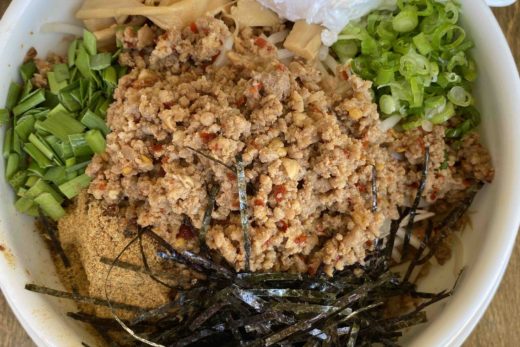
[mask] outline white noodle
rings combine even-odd
[[[277,51],[278,58],[279,60],[283,60],[294,57],[294,53],[286,49],[281,49]]]
[[[289,31],[288,30],[284,30],[279,32],[274,33],[267,38],[267,39],[271,44],[275,45],[279,43],[284,42],[289,33]]]
[[[329,54],[329,47],[322,45],[320,48],[318,56],[320,61],[324,61],[327,57]]]
[[[84,28],[80,26],[72,24],[59,22],[53,22],[49,23],[44,23],[40,28],[41,33],[55,33],[68,34],[73,35],[78,37],[83,35]]]
[[[399,115],[394,115],[387,118],[380,123],[379,126],[382,132],[385,132],[391,129],[398,124],[401,119],[401,116]]]
[[[337,75],[338,71],[338,65],[337,61],[332,57],[333,56],[327,55],[325,59],[323,61],[326,66],[331,70],[334,75]]]
[[[231,51],[233,47],[234,43],[234,37],[232,36],[228,36],[230,37],[226,38],[223,44],[221,51],[219,55],[213,64],[214,66],[219,67],[223,66],[227,63],[228,59],[227,56],[227,52]]]

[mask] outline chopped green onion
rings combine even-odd
[[[81,161],[78,164],[76,159],[74,162],[68,163],[70,165],[66,165],[66,169],[65,169],[67,174],[73,173],[78,171],[82,173],[82,175],[85,171],[85,169],[91,161],[92,160],[89,159]]]
[[[58,94],[59,91],[67,86],[67,82],[68,81],[64,80],[60,82],[56,79],[56,76],[54,72],[48,72],[47,74],[47,78],[51,92],[54,94]]]
[[[14,82],[13,81],[10,85],[8,92],[6,103],[6,108],[10,110],[12,110],[16,105],[17,104],[23,89],[20,85]]]
[[[425,55],[429,54],[433,49],[428,38],[424,33],[425,32],[422,32],[412,38],[413,42],[420,54]]]
[[[379,104],[381,111],[386,114],[392,114],[397,111],[398,107],[396,102],[392,96],[388,95],[384,95],[380,97]]]
[[[35,176],[29,176],[26,182],[25,181],[25,186],[30,188],[36,184],[40,178],[41,177]]]
[[[38,136],[34,134],[30,134],[28,138],[29,142],[33,144],[37,149],[49,159],[51,160],[55,157],[54,153],[48,144],[44,143],[46,142]]]
[[[43,193],[34,199],[34,200],[45,213],[52,219],[57,220],[64,216],[66,212],[61,206],[59,202],[49,193]]]
[[[473,100],[473,99],[470,93],[467,92],[463,87],[459,86],[455,86],[451,88],[451,89],[448,93],[448,98],[453,104],[458,106],[465,107],[470,106]]]
[[[35,117],[31,115],[27,116],[25,116],[19,120],[18,120],[16,125],[14,129],[16,133],[22,140],[26,141],[31,133],[34,131]]]
[[[107,68],[110,67],[112,60],[112,55],[109,53],[98,53],[100,54],[93,55],[90,60],[90,68],[95,71],[99,71]]]
[[[0,109],[0,126],[2,126],[8,124],[10,119],[10,111],[9,113],[8,109]]]
[[[3,147],[3,157],[6,158],[8,157],[11,152],[12,147],[13,135],[13,130],[14,129],[10,128],[6,130],[4,138]]]
[[[70,74],[69,67],[65,64],[55,64],[53,67],[53,71],[55,76],[55,80],[59,83],[67,80],[70,78]]]
[[[9,179],[18,171],[20,162],[20,156],[16,153],[12,153],[8,156],[6,165],[5,174],[6,178]]]
[[[92,155],[92,151],[85,138],[85,134],[73,134],[68,136],[69,143],[70,143],[75,156],[78,157],[83,156],[87,156]]]
[[[106,143],[105,139],[103,135],[99,130],[95,129],[88,131],[85,135],[85,139],[92,150],[93,152],[98,154],[104,152],[106,147]]]
[[[434,124],[441,124],[445,122],[455,115],[455,110],[453,104],[449,101],[443,111],[438,113],[429,119]]]
[[[50,193],[54,198],[55,199],[61,203],[64,200],[61,194],[57,191],[50,185],[42,179],[41,178],[26,192],[25,197],[29,198],[33,198],[33,199],[44,193]]]
[[[18,105],[13,108],[13,112],[15,116],[16,116],[20,115],[42,103],[45,101],[45,94],[44,90],[40,89],[39,89],[32,93],[24,99]]]
[[[76,56],[76,52],[78,45],[78,40],[76,39],[69,45],[68,50],[67,56],[68,58],[68,65],[71,69],[75,64]],[[72,73],[71,76],[72,78]]]
[[[52,162],[34,145],[31,143],[26,143],[23,148],[25,152],[31,156],[31,158],[33,158],[40,168],[44,169],[52,166]]]
[[[80,45],[77,52],[77,55],[75,63],[82,76],[87,79],[92,79],[93,77],[92,71],[90,69],[90,57],[83,45]]]
[[[65,182],[66,180],[66,171],[64,167],[60,167],[59,166],[55,167],[49,168],[43,177],[44,179],[53,183],[57,185],[59,185]]]
[[[410,10],[404,10],[395,16],[392,21],[392,25],[394,30],[398,32],[403,33],[409,32],[413,30],[417,27],[419,22],[417,12]]]
[[[16,190],[24,185],[28,175],[26,171],[18,171],[17,173],[13,175],[10,179],[8,179],[9,184]]]
[[[89,110],[88,109],[81,119],[81,123],[83,124],[90,129],[96,129],[102,132],[105,137],[109,133],[109,129],[104,120],[96,115],[96,114]]]
[[[42,178],[45,173],[45,169],[39,166],[37,162],[33,161],[32,161],[27,169],[28,172],[35,175]]]
[[[116,69],[112,66],[108,66],[103,72],[103,79],[108,85],[113,86],[115,87],[117,84],[117,73]]]
[[[97,40],[94,34],[88,31],[89,30],[84,30],[83,35],[83,45],[88,53],[91,55],[95,55],[97,52]]]
[[[34,206],[34,201],[30,199],[24,197],[20,197],[16,202],[14,206],[15,206],[16,210],[20,212],[20,213],[24,213],[32,207]]]
[[[32,60],[20,66],[20,73],[22,78],[25,83],[29,81],[33,76],[37,70],[36,66],[33,60]]]
[[[43,123],[42,121],[42,126],[50,133],[57,137],[63,141],[67,141],[69,140],[68,136],[74,134],[82,133],[85,128],[80,122],[73,118],[61,113],[50,115]]]
[[[88,175],[83,174],[59,186],[60,191],[68,198],[71,199],[79,194],[81,190],[89,186],[91,179]]]

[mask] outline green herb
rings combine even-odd
[[[40,208],[44,214],[54,219],[62,215],[61,203],[65,202],[60,190],[70,199],[79,194],[80,190],[88,186],[91,179],[83,174],[94,153],[101,153],[106,146],[105,137],[109,131],[104,119],[118,80],[127,71],[116,63],[119,51],[113,54],[97,52],[96,38],[93,34],[85,31],[83,39],[73,41],[68,48],[68,64],[54,64],[51,71],[47,72],[47,87],[36,89],[30,81],[39,70],[33,60],[22,65],[19,70],[24,84],[10,83],[5,109],[0,109],[0,125],[7,125],[2,152],[5,160],[6,176],[9,182],[16,190],[18,195],[24,198],[17,201],[17,210],[32,216],[38,216]]]
[[[5,107],[9,110],[12,110],[16,105],[22,92],[22,87],[18,84],[14,82],[12,82],[9,88]]]
[[[420,127],[424,119],[434,124],[445,124],[455,116],[459,125],[455,128],[448,128],[446,135],[450,138],[459,138],[478,125],[478,117],[470,116],[467,110],[473,103],[471,84],[477,77],[476,65],[469,52],[473,44],[466,36],[465,30],[459,24],[460,6],[453,1],[417,0],[400,0],[395,11],[380,10],[374,11],[361,21],[348,24],[338,36],[339,40],[331,47],[342,64],[350,61],[352,70],[363,78],[373,81],[373,89],[380,111],[385,115],[401,115],[400,125],[405,131]],[[427,100],[442,98],[450,101],[439,107],[428,107]]]

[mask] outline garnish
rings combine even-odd
[[[474,102],[471,92],[471,85],[477,78],[476,65],[469,52],[473,44],[466,36],[465,30],[459,25],[460,5],[453,1],[415,0],[397,1],[398,8],[394,11],[378,10],[371,13],[360,22],[348,24],[340,34],[339,39],[332,48],[341,62],[351,61],[352,70],[365,79],[373,81],[375,99],[384,118],[395,116],[403,117],[399,123],[405,131],[422,126],[427,130],[433,124],[444,124],[453,117],[457,120],[456,125],[450,124],[445,135],[451,138],[459,138],[480,124],[480,115],[473,106]]]
[[[69,48],[69,59],[68,64],[57,63],[52,66],[52,70],[47,73],[47,86],[36,88],[31,82],[37,72],[36,63],[32,59],[20,67],[20,74],[24,84],[11,83],[7,97],[6,109],[0,110],[0,124],[9,123],[5,138],[3,154],[6,161],[6,176],[19,197],[15,205],[18,211],[37,217],[40,210],[49,217],[56,221],[66,213],[62,206],[65,201],[78,195],[81,190],[89,185],[91,179],[83,173],[94,153],[102,153],[106,146],[105,137],[109,131],[105,121],[107,108],[112,100],[112,95],[117,83],[117,77],[125,71],[115,62],[117,57],[110,54],[97,52],[95,36],[85,30],[83,39],[78,39],[72,42]]]

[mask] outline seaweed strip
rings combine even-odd
[[[243,233],[244,245],[245,271],[249,272],[250,270],[251,240],[250,241],[249,226],[248,206],[247,197],[247,185],[242,157],[240,154],[236,156],[236,170],[238,190],[240,209],[240,217]]]
[[[128,326],[127,326],[123,320],[121,320],[114,310],[114,306],[110,300],[108,292],[108,284],[111,273],[115,266],[114,265],[131,246],[134,243],[139,239],[139,234],[127,244],[119,253],[114,260],[114,264],[112,264],[109,269],[105,279],[104,290],[106,301],[113,317],[119,324],[130,336],[139,341],[153,347],[164,347],[164,346],[145,339],[139,336]]]
[[[375,166],[372,166],[372,182],[371,186],[372,196],[372,211],[373,213],[377,212],[378,208],[378,197],[377,178],[377,171]]]
[[[418,265],[424,264],[434,256],[438,248],[442,242],[447,236],[447,230],[453,227],[466,213],[480,189],[482,188],[483,184],[481,183],[474,187],[461,203],[449,212],[449,214],[441,221],[439,225],[434,228],[434,229],[442,231],[441,232],[440,236],[436,238],[435,242],[430,247],[429,253],[417,262]]]
[[[427,145],[425,149],[425,154],[421,178],[414,201],[410,209],[409,214],[409,218],[403,243],[402,250],[402,258],[405,259],[408,253],[410,240],[414,222],[416,211],[420,203],[425,188],[429,169],[430,155],[430,149]]]
[[[154,281],[170,289],[176,289],[177,287],[171,285],[163,281],[154,275],[149,265],[147,257],[144,250],[143,241],[143,235],[146,229],[144,229],[140,228],[138,232],[139,246],[139,248],[144,268],[147,273],[148,276]]]
[[[187,265],[192,264],[197,266],[197,268],[201,268],[219,277],[223,277],[227,279],[233,279],[235,276],[233,272],[225,267],[221,265],[217,264],[210,260],[206,258],[196,254],[189,251],[185,251],[179,254]],[[163,252],[157,252],[158,256],[163,259],[177,261],[176,257]]]
[[[261,312],[265,309],[266,301],[265,301],[250,291],[242,289],[235,285],[232,285],[231,292],[236,297],[247,305],[251,307],[256,311]]]
[[[238,279],[249,284],[258,284],[266,282],[274,282],[297,281],[304,281],[304,276],[300,274],[283,273],[279,273],[241,273],[237,274],[237,279]]]
[[[213,305],[208,308],[195,318],[191,324],[190,329],[192,332],[200,327],[208,320],[216,314],[223,308],[228,305],[226,302],[220,302],[218,303]]]
[[[201,151],[188,146],[185,148],[187,148],[195,152],[203,157],[219,164],[225,167],[234,172],[235,170],[233,167],[216,158],[213,157]]]
[[[86,296],[75,293],[71,293],[50,288],[34,284],[26,284],[25,287],[26,290],[55,297],[65,299],[69,299],[81,303],[90,304],[98,306],[109,306],[109,303],[105,300],[99,298]],[[117,309],[134,312],[141,312],[143,309],[137,306],[121,303],[114,302],[112,305],[115,309]]]
[[[276,311],[291,312],[297,315],[311,313],[315,314],[326,313],[331,312],[337,308],[335,306],[321,305],[316,305],[305,303],[298,303],[285,302],[281,303],[275,303],[271,308]]]
[[[156,276],[161,276],[173,280],[178,280],[180,276],[164,271],[150,272],[140,266],[120,260],[113,265],[119,268],[135,272],[146,274],[152,274]],[[106,265],[111,265],[115,260],[105,257],[101,257],[100,262]]]
[[[145,312],[134,318],[129,324],[130,326],[134,326],[145,321],[150,319],[155,318],[159,319],[165,316],[169,310],[179,305],[180,304],[176,301],[171,301],[167,303],[151,310]]]
[[[207,232],[210,226],[212,215],[214,209],[216,196],[217,196],[220,190],[220,186],[214,183],[209,192],[208,197],[208,203],[204,215],[201,227],[199,231],[199,242],[202,247],[206,245],[205,241]]]
[[[418,250],[416,252],[413,259],[407,269],[405,276],[404,276],[402,282],[403,280],[403,283],[409,282],[408,281],[415,267],[417,266],[420,259],[426,247],[426,244],[428,244],[432,234],[433,230],[433,224],[431,220],[428,220],[428,224],[426,232]]]
[[[39,208],[39,220],[43,228],[43,229],[50,239],[52,246],[53,250],[57,253],[63,264],[67,269],[71,266],[70,261],[66,255],[56,234],[56,228],[52,227],[50,222],[46,216],[42,212]]]
[[[316,291],[309,290],[291,289],[283,289],[270,288],[266,289],[251,289],[250,291],[254,294],[263,297],[293,298],[308,301],[327,301],[334,300],[337,296],[333,293],[327,293]]]

